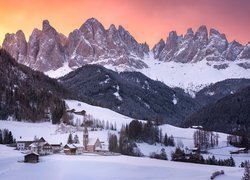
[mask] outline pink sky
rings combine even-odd
[[[26,35],[27,40],[32,31],[36,27],[41,28],[42,20],[48,19],[53,27],[59,32],[67,35],[75,29],[80,27],[87,19],[92,17],[96,18],[107,28],[112,24],[124,26],[136,39],[137,41],[142,42],[146,41],[151,47],[155,44],[162,38],[165,40],[171,30],[176,30],[178,34],[182,34],[186,32],[187,28],[192,27],[195,32],[200,25],[205,25],[209,28],[213,27],[226,34],[229,40],[235,39],[244,44],[250,41],[250,12],[250,0],[73,0],[21,0],[0,0],[0,41],[1,43],[6,33],[12,33],[22,29]]]

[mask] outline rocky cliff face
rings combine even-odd
[[[206,26],[202,26],[194,33],[192,29],[188,29],[186,34],[178,36],[176,31],[170,32],[166,42],[160,41],[153,49],[154,57],[159,59],[161,61],[167,61],[165,62],[171,61],[178,62],[182,63],[195,62],[203,60],[219,62],[230,61],[243,60],[250,59],[250,51],[249,45],[245,46],[245,47],[239,43],[235,41],[228,43],[225,34],[223,34],[214,29],[210,29],[209,34]]]
[[[129,32],[120,25],[117,29],[113,24],[106,30],[98,20],[91,18],[86,21],[79,29],[76,29],[67,37],[59,33],[51,26],[47,20],[43,21],[43,25],[42,30],[34,29],[27,43],[25,37],[21,30],[14,34],[7,34],[2,46],[19,62],[37,70],[45,72],[58,69],[66,64],[73,70],[87,64],[97,64],[116,67],[122,70],[139,70],[148,67],[144,60],[145,55],[149,53],[149,48],[146,43],[142,44],[138,43]],[[174,31],[170,32],[168,37],[165,42],[161,39],[153,48],[152,51],[154,58],[164,62],[193,63],[198,62],[203,60],[207,61],[209,65],[217,69],[224,69],[228,67],[228,63],[234,61],[240,66],[246,69],[250,69],[250,44],[244,46],[235,41],[229,42],[225,35],[214,29],[208,30],[206,26],[201,26],[195,33],[190,27],[185,35],[179,35]]]
[[[45,72],[51,70],[55,70],[61,67],[66,63],[72,68],[76,68],[86,64],[93,63],[104,65],[111,65],[125,68],[131,68],[140,69],[148,66],[142,61],[145,54],[148,54],[149,48],[146,43],[140,44],[120,25],[118,29],[112,24],[109,29],[105,29],[102,24],[95,19],[89,19],[79,28],[70,33],[68,38],[58,32],[51,26],[47,20],[43,21],[43,25],[42,30],[34,29],[27,43],[23,31],[19,31],[15,34],[7,34],[3,43],[3,48],[7,50],[17,61],[34,69]]]

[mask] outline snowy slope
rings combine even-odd
[[[138,71],[142,73],[150,78],[154,80],[158,80],[162,82],[171,87],[179,87],[183,89],[192,95],[206,86],[212,83],[216,83],[216,82],[231,78],[250,78],[250,69],[245,69],[237,65],[237,63],[242,63],[243,61],[238,62],[234,61],[220,62],[203,60],[198,62],[192,63],[180,63],[172,61],[170,62],[164,62],[154,59],[152,51],[149,55],[145,55],[144,60],[148,67],[148,68],[139,69],[119,67],[120,66],[105,65],[103,66],[109,69],[120,72],[123,71]],[[51,77],[56,78],[63,76],[72,71],[74,71],[65,63],[64,66],[54,71],[54,70],[44,73]],[[225,69],[218,70],[212,66],[216,65],[226,64],[225,63],[229,66]]]
[[[95,179],[101,179],[105,180],[114,179],[124,180],[131,179],[143,180],[148,179],[168,179],[179,180],[184,179],[201,180],[205,180],[209,179],[212,173],[219,170],[224,170],[225,174],[217,179],[234,180],[239,180],[243,173],[243,168],[236,168],[213,166],[183,163],[166,161],[144,158],[140,158],[124,156],[99,156],[87,155],[77,156],[55,155],[40,157],[40,163],[36,164],[29,164],[17,162],[17,159],[21,160],[22,156],[20,153],[16,152],[10,148],[0,145],[0,149],[6,153],[0,155],[0,179],[3,180],[28,179],[35,179],[39,180],[45,179],[49,180],[56,179],[86,179],[90,180]]]
[[[223,62],[217,62],[213,61],[209,62],[205,60],[193,63],[188,63],[166,62],[161,62],[153,58],[153,54],[152,53],[144,59],[149,68],[145,68],[141,70],[141,72],[152,79],[162,81],[167,85],[173,87],[179,87],[186,90],[187,93],[193,94],[204,87],[212,83],[216,83],[216,82],[231,78],[250,78],[250,70],[238,66],[236,62],[231,62],[227,61],[228,67],[225,69],[221,69],[219,70],[214,68],[213,65],[218,65]]]
[[[224,170],[226,174],[217,179],[234,180],[241,179],[243,173],[243,169],[237,167],[242,162],[249,158],[249,154],[242,155],[238,154],[231,155],[236,160],[236,168],[226,167],[195,164],[158,160],[146,158],[139,158],[124,156],[102,156],[91,154],[85,154],[78,156],[68,156],[61,154],[46,156],[40,158],[41,163],[35,164],[28,164],[17,162],[23,160],[23,155],[22,153],[0,144],[0,179],[6,180],[25,179],[54,179],[108,179],[186,179],[203,180],[208,179],[214,171]],[[70,131],[73,135],[78,134],[80,142],[84,139],[81,129],[77,132],[75,128],[71,128],[69,132],[57,132],[58,125],[53,125],[49,122],[39,123],[33,123],[10,121],[0,121],[0,129],[6,128],[12,131],[14,137],[18,139],[21,135],[23,139],[33,139],[34,136],[43,137],[50,143],[61,143],[66,144]],[[122,124],[129,123],[133,119],[114,112],[108,109],[92,106],[78,101],[66,100],[66,103],[69,109],[74,109],[77,111],[85,110],[87,114],[92,116],[97,119],[116,123],[118,130]],[[186,128],[181,128],[165,124],[161,126],[163,134],[173,135],[177,145],[182,145],[184,149],[193,147],[193,134],[196,129]],[[237,148],[225,146],[227,134],[219,133],[219,147],[209,150],[209,154],[203,156],[206,158],[213,155],[217,158],[223,159],[231,157],[230,151]],[[149,156],[153,152],[159,153],[162,148],[164,148],[169,159],[171,159],[171,154],[176,147],[166,147],[160,144],[151,145],[144,143],[136,143],[145,156]],[[98,131],[89,131],[89,138],[98,138],[107,145],[108,141],[108,133],[114,133],[119,135],[117,131],[100,130]],[[79,115],[74,115],[74,120],[81,118]]]

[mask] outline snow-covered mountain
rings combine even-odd
[[[6,34],[2,47],[8,51],[17,61],[32,68],[43,72],[52,77],[60,77],[86,64],[99,64],[116,71],[139,71],[153,79],[162,81],[169,86],[180,87],[187,90],[190,93],[196,92],[209,84],[231,78],[250,78],[250,42],[245,46],[236,41],[228,42],[226,35],[214,29],[208,30],[206,26],[201,26],[195,33],[190,27],[185,35],[179,35],[174,31],[170,32],[166,40],[160,40],[150,51],[147,43],[139,44],[130,33],[121,26],[117,28],[112,24],[107,30],[98,20],[91,18],[86,21],[80,28],[73,31],[67,37],[59,33],[51,26],[47,20],[43,21],[43,25],[42,30],[34,29],[27,43],[24,33],[20,30],[15,34]]]
[[[124,68],[131,67],[137,69],[148,67],[143,61],[144,54],[148,54],[149,48],[146,43],[140,45],[121,25],[117,29],[113,24],[106,30],[98,20],[91,18],[86,21],[80,28],[73,31],[66,37],[55,30],[50,24],[48,20],[44,20],[43,23],[42,30],[34,29],[27,43],[23,32],[20,30],[15,34],[7,34],[3,43],[3,48],[7,50],[18,62],[27,65],[36,70],[44,72],[51,70],[56,70],[62,67],[66,64],[69,68],[74,69],[86,64],[95,63],[103,65],[111,65]]]

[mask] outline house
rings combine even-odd
[[[84,150],[84,146],[79,144],[66,144],[64,147],[64,153],[68,155],[77,155],[82,154]]]
[[[39,154],[38,154],[34,152],[30,153],[24,156],[24,162],[31,163],[35,163],[39,162]]]
[[[31,144],[29,146],[30,151],[37,153],[40,155],[45,155],[52,154],[53,152],[52,147],[43,137],[39,139],[40,140],[35,141]]]
[[[84,146],[80,144],[74,144],[72,145],[76,147],[76,154],[79,155],[77,154],[82,154],[84,150]]]
[[[28,150],[30,144],[33,143],[33,140],[27,139],[25,139],[21,137],[16,141],[17,147],[17,149],[20,150]]]
[[[66,144],[64,147],[64,153],[67,155],[75,155],[76,153],[76,147],[71,144]]]
[[[90,138],[88,141],[87,147],[87,151],[90,152],[98,152],[102,151],[102,142],[98,139],[100,138],[94,139],[96,138]]]
[[[58,144],[51,144],[53,154],[54,153],[56,153],[61,151],[62,149],[62,143]]]
[[[248,153],[248,149],[246,148],[238,148],[238,149],[234,151],[230,151],[230,154],[237,154],[244,153]]]

